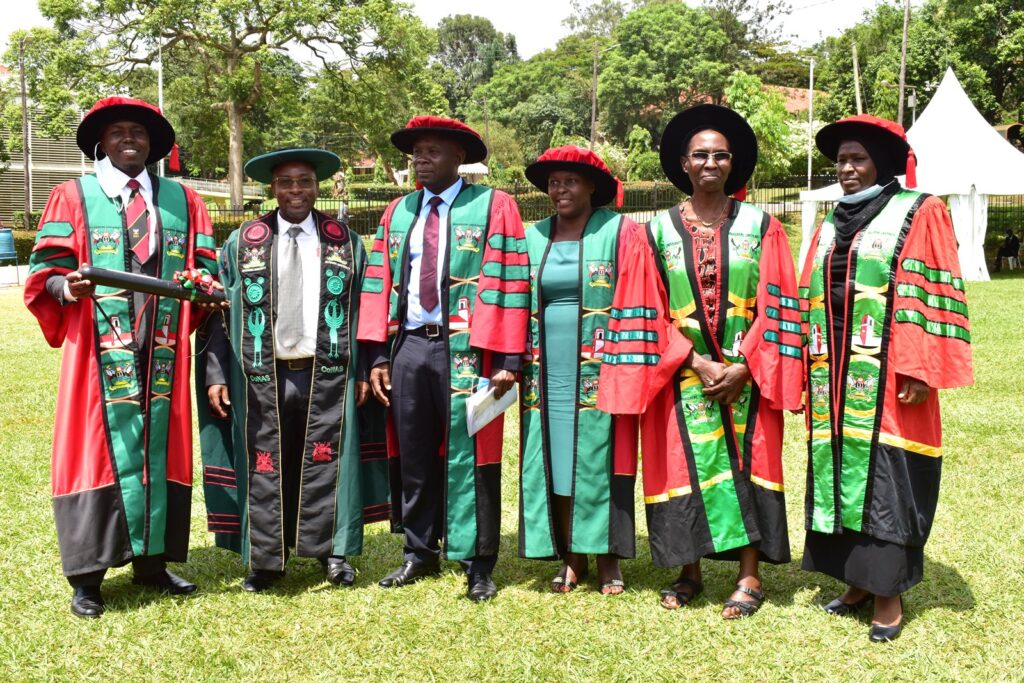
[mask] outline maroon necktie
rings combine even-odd
[[[140,263],[144,263],[149,259],[151,252],[148,219],[148,212],[145,201],[140,191],[140,183],[134,178],[128,181],[127,185],[131,192],[125,211],[130,247]]]
[[[444,201],[438,196],[434,196],[428,201],[431,207],[425,222],[423,238],[423,250],[419,281],[419,295],[421,307],[425,313],[433,310],[438,306],[437,281],[437,269],[439,234],[440,225],[438,207]]]

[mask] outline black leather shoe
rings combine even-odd
[[[135,576],[132,581],[133,584],[155,589],[165,592],[172,595],[187,595],[193,593],[197,590],[197,586],[165,569],[155,574],[144,576]]]
[[[876,643],[882,643],[892,641],[898,638],[901,633],[905,619],[902,596],[900,596],[901,613],[899,623],[893,626],[885,626],[872,623],[869,631],[869,641]]]
[[[843,602],[839,597],[824,605],[823,609],[829,614],[836,616],[847,616],[860,610],[873,602],[874,595],[869,594],[857,602],[852,604]]]
[[[894,626],[884,626],[876,624],[872,624],[869,630],[869,639],[871,642],[880,643],[892,641],[898,638],[901,633],[903,625],[903,619],[901,615],[900,622]]]
[[[406,585],[414,583],[426,577],[435,576],[439,574],[439,566],[423,563],[418,563],[407,560],[397,569],[380,580],[379,585],[384,588],[400,587]]]
[[[327,557],[319,560],[328,581],[332,584],[338,586],[353,586],[356,577],[356,573],[354,569],[347,561],[344,557]]]
[[[71,603],[71,612],[75,615],[82,618],[97,618],[101,616],[105,610],[104,602],[100,590],[100,586],[82,586],[74,588],[73,597]]]
[[[256,569],[243,579],[242,586],[245,591],[256,593],[264,591],[279,580],[284,576],[284,572],[269,570],[262,570]]]
[[[468,575],[468,584],[467,595],[469,599],[475,602],[481,602],[494,598],[497,594],[497,588],[489,573],[473,572]]]

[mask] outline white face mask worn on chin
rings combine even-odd
[[[847,204],[852,204],[861,202],[872,199],[881,193],[883,186],[875,184],[858,192],[840,197],[837,202]]]

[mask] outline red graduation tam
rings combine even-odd
[[[481,162],[487,157],[487,148],[480,135],[474,130],[463,122],[453,119],[442,117],[422,115],[412,117],[405,127],[394,132],[391,136],[391,140],[395,147],[407,154],[411,154],[414,145],[417,138],[425,134],[432,134],[447,137],[456,141],[463,147],[466,153],[464,163],[472,163]]]
[[[623,205],[623,190],[622,183],[614,175],[602,159],[592,151],[572,144],[547,150],[525,169],[525,175],[532,184],[543,191],[547,191],[548,177],[553,170],[568,170],[577,172],[587,176],[594,182],[595,188],[590,204],[595,207],[603,206],[614,200],[617,208]]]
[[[815,137],[816,145],[823,155],[836,162],[839,147],[843,141],[861,141],[865,138],[883,139],[898,152],[892,156],[897,159],[896,174],[906,174],[906,185],[909,189],[916,187],[916,157],[909,143],[903,126],[893,121],[866,114],[860,114],[839,120],[822,128]]]
[[[98,100],[85,115],[78,127],[76,135],[77,145],[89,159],[96,160],[96,144],[100,141],[104,128],[109,124],[121,121],[132,121],[140,123],[147,129],[150,139],[150,150],[146,163],[151,164],[165,157],[171,150],[175,141],[175,133],[170,123],[162,114],[159,108],[141,100],[123,97],[111,97]]]

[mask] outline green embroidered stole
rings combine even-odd
[[[473,549],[477,540],[476,446],[466,427],[465,401],[473,392],[483,371],[481,352],[470,347],[470,320],[477,296],[479,280],[482,270],[499,264],[483,264],[485,240],[505,240],[501,235],[488,236],[488,225],[494,190],[482,186],[466,184],[455,199],[447,216],[447,298],[442,297],[442,315],[448,319],[448,347],[450,363],[450,400],[447,458],[446,554],[451,559],[460,559],[458,549]],[[417,221],[425,192],[417,191],[406,196],[396,205],[391,218],[387,247],[391,273],[396,275],[390,296],[389,331],[395,331],[405,312],[398,304],[405,284],[408,259],[408,235]]]
[[[886,373],[888,339],[895,266],[909,223],[906,219],[921,197],[919,192],[904,190],[893,196],[881,212],[858,234],[851,247],[849,269],[852,279],[845,311],[832,311],[826,273],[836,238],[832,212],[822,224],[808,287],[801,291],[801,298],[807,300],[808,394],[810,429],[809,454],[811,475],[809,479],[810,529],[825,533],[836,533],[840,527],[861,531],[870,471],[871,454],[877,442]],[[831,339],[830,318],[842,315],[846,331],[842,340]]]
[[[181,302],[172,298],[156,298],[149,334],[150,347],[131,351],[136,313],[130,291],[98,285],[94,304],[105,312],[94,314],[100,361],[100,377],[106,428],[125,511],[134,556],[162,554],[166,524],[167,484],[166,480],[167,444]],[[130,271],[131,252],[126,249],[127,237],[124,214],[116,202],[105,195],[94,174],[78,179],[86,221],[90,265],[118,271]],[[189,240],[186,195],[182,185],[152,176],[160,250],[158,276],[167,280],[185,267]],[[145,396],[139,378],[140,354],[148,354],[149,374]]]
[[[596,409],[602,353],[614,291],[616,258],[622,215],[600,207],[590,217],[580,241],[579,274],[580,313],[577,334],[580,345],[577,375],[578,397],[574,438],[574,498],[586,498],[589,504],[572,506],[572,535],[587,538],[609,538],[608,514],[594,514],[594,510],[609,509],[611,465],[613,439],[611,416]],[[530,360],[523,367],[521,489],[524,554],[528,557],[557,557],[553,533],[550,494],[552,490],[550,445],[546,427],[544,397],[547,377],[542,358],[544,339],[541,280],[552,237],[553,221],[548,217],[527,230],[527,245],[531,266]]]
[[[261,542],[251,544],[253,566],[283,569],[285,556],[283,520],[281,513],[281,470],[280,417],[278,411],[278,380],[275,356],[274,312],[281,306],[300,306],[302,302],[274,302],[276,273],[274,248],[276,211],[240,227],[237,252],[237,270],[240,276],[242,333],[241,362],[246,384],[245,438],[249,464],[249,501],[246,533],[257,527]],[[351,355],[350,324],[358,296],[352,297],[354,274],[353,246],[347,228],[325,215],[314,211],[320,242],[320,293],[318,305],[316,343],[305,444],[302,461],[296,551],[300,556],[329,556],[334,525],[315,519],[326,501],[335,501],[345,428],[357,429],[357,425],[344,425]],[[358,458],[358,453],[346,455]]]
[[[735,217],[721,228],[721,250],[717,256],[724,298],[718,313],[717,335],[713,335],[699,296],[698,263],[690,239],[681,237],[685,229],[677,207],[655,217],[649,228],[668,289],[670,315],[674,323],[695,347],[693,352],[726,364],[744,362],[739,348],[755,317],[761,253],[761,239],[767,216],[753,205],[738,202]],[[690,460],[690,485],[645,500],[648,504],[663,502],[672,497],[699,493],[702,498],[712,539],[716,548],[732,548],[749,544],[737,484],[741,457],[743,469],[749,472],[750,454],[744,446],[749,416],[756,410],[757,395],[752,382],[748,382],[737,401],[728,407],[704,397],[702,381],[690,368],[685,368],[677,377],[674,388],[676,410],[682,441]]]

